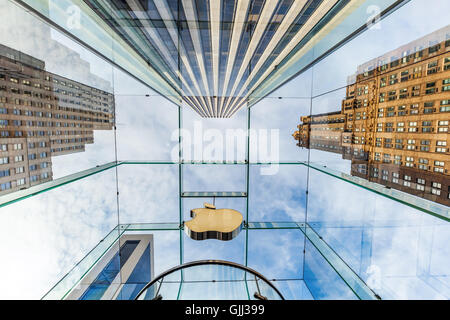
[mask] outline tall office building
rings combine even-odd
[[[122,235],[89,270],[89,271],[75,287],[65,295],[64,299],[69,300],[133,300],[144,287],[148,283],[154,278],[153,258],[154,259],[153,234],[137,234],[135,235]]]
[[[46,71],[44,62],[31,56],[0,44],[0,195],[52,180],[52,161],[50,157],[84,151],[86,145],[94,142],[93,130],[111,130],[114,122],[114,96],[109,93]]]
[[[346,95],[340,111],[303,117],[297,131],[293,135],[298,142],[298,146],[342,154],[344,158],[352,161],[351,174],[371,181],[443,204],[450,205],[450,168],[449,153],[450,137],[449,133],[450,109],[450,28],[446,27],[431,34],[399,48],[358,67],[357,75],[349,78],[352,83],[347,86]]]
[[[152,67],[165,85],[181,96],[183,101],[203,117],[226,118],[230,117],[246,104],[253,104],[287,80],[283,74],[311,48],[307,41],[315,42],[327,36],[334,24],[353,13],[364,1],[283,0],[265,1],[261,0],[205,1],[184,0],[180,1],[164,0],[158,1],[154,0],[142,1],[128,0],[124,1],[88,0],[84,2]]]

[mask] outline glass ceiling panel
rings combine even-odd
[[[224,161],[231,162],[235,161],[242,162],[247,159],[247,139],[248,117],[247,110],[243,109],[237,112],[233,118],[225,120],[221,119],[201,118],[184,102],[182,112],[182,129],[181,133],[182,137],[182,159],[185,161],[209,161],[220,162]]]
[[[365,28],[367,24],[374,18],[374,6],[376,6],[376,14],[382,14],[382,16],[389,14],[393,9],[408,1],[381,0],[383,1],[369,1],[361,0],[359,1],[328,1],[318,8],[316,12],[326,12],[326,15],[320,15],[321,19],[313,28],[309,27],[307,33],[300,43],[293,49],[285,59],[276,64],[275,70],[271,69],[267,70],[272,74],[263,83],[260,87],[251,92],[251,99],[250,104],[252,105],[269,93],[304,69],[306,70],[308,66],[324,55],[335,46],[345,42],[347,37],[351,37],[359,28]]]

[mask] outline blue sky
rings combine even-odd
[[[249,208],[249,221],[291,221],[317,223],[315,228],[333,248],[364,281],[371,276],[370,266],[378,267],[381,275],[380,293],[389,298],[449,298],[450,277],[448,265],[450,232],[448,224],[418,211],[312,170],[309,174],[308,209],[306,213],[306,195],[308,172],[307,167],[286,165],[281,167],[276,175],[263,176],[257,166],[252,166],[250,173]],[[2,282],[1,298],[39,298],[112,229],[118,223],[177,222],[179,214],[178,197],[178,165],[127,165],[118,168],[119,209],[116,200],[116,170],[110,170],[0,209],[5,230],[0,237],[5,258],[0,270],[8,276]],[[54,179],[115,160],[115,141],[119,160],[171,160],[171,151],[178,144],[170,139],[178,124],[177,107],[155,93],[56,32],[44,33],[45,26],[7,1],[0,0],[1,34],[2,43],[44,59],[48,70],[84,82],[91,81],[86,73],[74,71],[74,66],[64,62],[65,56],[51,44],[61,44],[79,53],[82,59],[90,63],[91,72],[113,84],[116,97],[117,121],[117,138],[112,131],[95,131],[94,145],[86,145],[86,152],[52,158]],[[307,161],[308,150],[297,148],[291,135],[302,117],[310,112],[310,99],[301,98],[315,95],[345,86],[348,76],[356,71],[358,65],[449,24],[443,12],[450,12],[450,2],[443,0],[434,2],[433,6],[426,0],[413,0],[380,23],[380,29],[369,30],[251,108],[251,127],[257,129],[278,129],[280,136],[279,152],[281,161]],[[249,266],[270,278],[301,279],[303,275],[318,278],[310,283],[310,289],[320,297],[351,297],[340,279],[311,246],[305,262],[303,253],[304,237],[299,230],[251,230],[249,234]],[[184,191],[245,191],[245,166],[198,166],[185,166],[183,181]],[[206,258],[226,259],[244,264],[245,232],[229,243],[212,240],[196,242],[183,235],[184,261]],[[155,275],[179,263],[179,231],[155,231]],[[247,128],[247,116],[244,109],[231,119],[201,119],[191,109],[183,108],[183,127],[192,131],[196,120],[200,121],[204,129],[216,129],[223,133],[228,129]],[[313,100],[313,114],[340,110],[345,88]],[[309,153],[310,159],[349,174],[351,163],[334,154],[313,150]],[[304,284],[293,281],[278,284],[291,297],[304,297]],[[217,206],[237,208],[245,212],[245,203],[241,200],[218,200]],[[187,221],[189,210],[211,199],[183,201],[183,216]],[[256,161],[257,145],[251,140],[250,158]],[[310,272],[311,268],[319,268],[314,276]],[[368,255],[362,248],[370,248]]]

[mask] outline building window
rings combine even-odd
[[[0,189],[3,191],[4,190],[11,189],[11,182],[5,182],[7,183],[3,183],[0,185]]]
[[[436,195],[440,195],[441,194],[441,190],[432,188],[431,191],[432,194]]]

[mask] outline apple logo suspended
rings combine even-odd
[[[208,203],[204,203],[204,208],[192,209],[190,213],[193,219],[184,223],[186,233],[191,239],[196,240],[216,239],[223,241],[228,241],[234,239],[239,234],[243,227],[244,223],[243,217],[241,213],[232,209],[216,209],[215,206]]]

